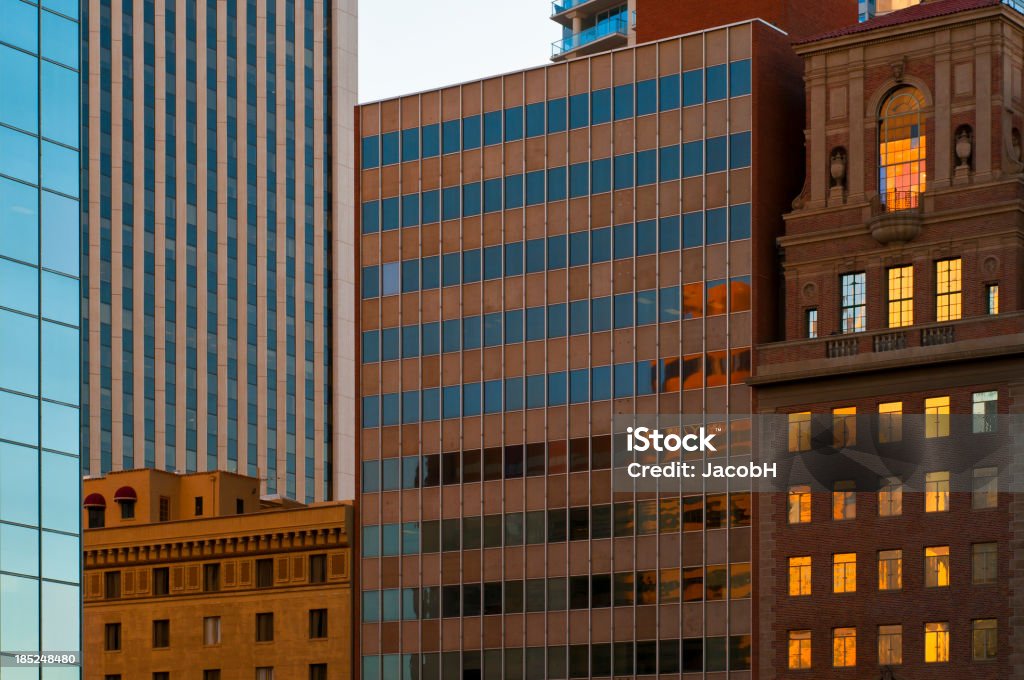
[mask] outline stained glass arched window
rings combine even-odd
[[[889,211],[910,209],[918,206],[919,197],[926,187],[926,148],[925,121],[922,112],[925,106],[925,100],[921,92],[914,87],[904,86],[893,91],[886,99],[881,108],[879,123],[879,191],[882,202]]]

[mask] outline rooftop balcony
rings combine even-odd
[[[1024,353],[1024,311],[993,316],[983,316],[942,323],[922,324],[909,327],[830,336],[821,338],[771,343],[756,347],[755,376],[748,381],[752,386],[813,378],[878,371],[922,365],[935,365],[969,359],[990,358]]]
[[[629,21],[625,15],[618,15],[601,21],[594,26],[552,43],[552,60],[557,61],[573,56],[579,56],[613,49],[628,44]]]
[[[574,18],[582,16],[591,16],[623,4],[625,0],[552,0],[552,8],[551,19],[562,25],[571,27]]]

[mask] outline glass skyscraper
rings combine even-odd
[[[339,186],[351,186],[351,164],[334,163],[334,135],[351,129],[355,55],[343,48],[355,19],[354,1],[294,0],[274,1],[90,0],[83,13],[89,39],[83,65],[87,111],[83,135],[88,171],[83,184],[83,456],[86,475],[142,467],[185,472],[222,469],[264,478],[262,492],[311,501],[346,494],[337,481],[344,471],[332,461],[332,384],[328,367],[333,348],[331,260],[345,225],[332,215]]]
[[[80,649],[79,380],[79,30],[77,0],[45,0],[39,4],[15,0],[0,0],[0,151],[0,649],[5,653],[48,651],[72,652]],[[14,667],[8,655],[0,671],[4,680],[78,677],[77,667]]]

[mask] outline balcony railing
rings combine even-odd
[[[882,205],[884,212],[897,212],[917,209],[919,206],[920,192],[916,191],[888,191],[882,195]]]
[[[1002,0],[1003,4],[1004,4],[1021,13],[1024,14],[1024,0]]]
[[[558,15],[575,7],[590,1],[591,0],[553,0],[552,5],[552,16]]]
[[[617,34],[624,36],[628,34],[628,18],[624,15],[619,15],[603,20],[592,27],[552,43],[552,56],[557,56],[574,50],[608,36]]]

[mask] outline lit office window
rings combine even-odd
[[[812,558],[809,556],[789,557],[789,596],[805,596],[811,594],[811,586]]]
[[[834,484],[834,488],[832,496],[833,520],[839,521],[844,520],[851,520],[856,518],[856,502],[855,483],[852,481],[839,481]]]
[[[890,443],[897,442],[902,440],[902,424],[903,406],[902,402],[890,402],[879,404],[878,408],[879,416],[879,443]]]
[[[994,467],[977,468],[973,471],[972,500],[972,509],[986,509],[998,507],[998,469]]]
[[[948,587],[950,584],[950,551],[949,546],[934,546],[925,548],[925,587]]]
[[[947,396],[930,398],[925,400],[925,434],[926,438],[936,438],[949,436],[950,428],[950,398]]]
[[[806,311],[805,323],[806,331],[806,337],[812,339],[817,338],[819,334],[818,325],[818,308],[811,308]]]
[[[995,660],[997,656],[997,621],[993,619],[981,619],[972,621],[972,661],[988,661]]]
[[[998,396],[998,391],[986,391],[972,394],[972,410],[973,416],[972,429],[973,433],[989,433],[996,432],[998,428],[997,418]]]
[[[833,445],[837,448],[843,448],[855,446],[857,439],[857,431],[856,427],[857,423],[857,411],[856,407],[843,407],[833,409]]]
[[[893,550],[879,551],[878,556],[878,574],[879,582],[878,586],[879,590],[900,590],[902,587],[902,550]]]
[[[939,512],[949,512],[950,485],[950,473],[947,471],[940,471],[927,473],[925,479],[925,511],[930,513]]]
[[[790,487],[788,495],[788,520],[790,524],[796,524],[809,523],[811,520],[811,497],[810,486],[806,485]]]
[[[926,663],[944,663],[949,661],[950,639],[949,622],[930,622],[925,624],[925,641],[924,659]]]
[[[913,325],[913,266],[899,266],[888,269],[888,328],[898,328]]]
[[[990,315],[999,315],[999,284],[990,284],[986,286],[985,291],[986,313]]]
[[[866,274],[862,272],[841,275],[841,329],[843,333],[863,332],[866,328]]]
[[[885,666],[898,665],[902,664],[902,625],[883,625],[878,627],[878,664]]]
[[[857,644],[856,633],[856,628],[848,627],[833,629],[833,667],[852,667],[856,665],[856,648]]]
[[[789,414],[788,419],[788,428],[789,452],[809,451],[811,447],[811,412],[802,412],[798,413]]]
[[[888,517],[902,515],[903,487],[902,481],[897,477],[884,478],[878,492],[879,508],[879,516]]]
[[[789,669],[807,669],[811,668],[811,632],[808,630],[795,630],[789,631],[788,640],[788,665]]]
[[[926,166],[927,148],[925,132],[925,122],[922,110],[926,105],[922,93],[914,87],[904,86],[892,92],[881,107],[879,123],[879,194],[887,211],[907,210],[918,206],[920,194],[926,190]]]
[[[833,555],[833,593],[850,593],[856,591],[856,553],[838,553]]]
[[[961,269],[962,261],[959,257],[953,259],[941,260],[935,263],[936,279],[936,319],[940,322],[960,319],[962,315],[962,274]]]

